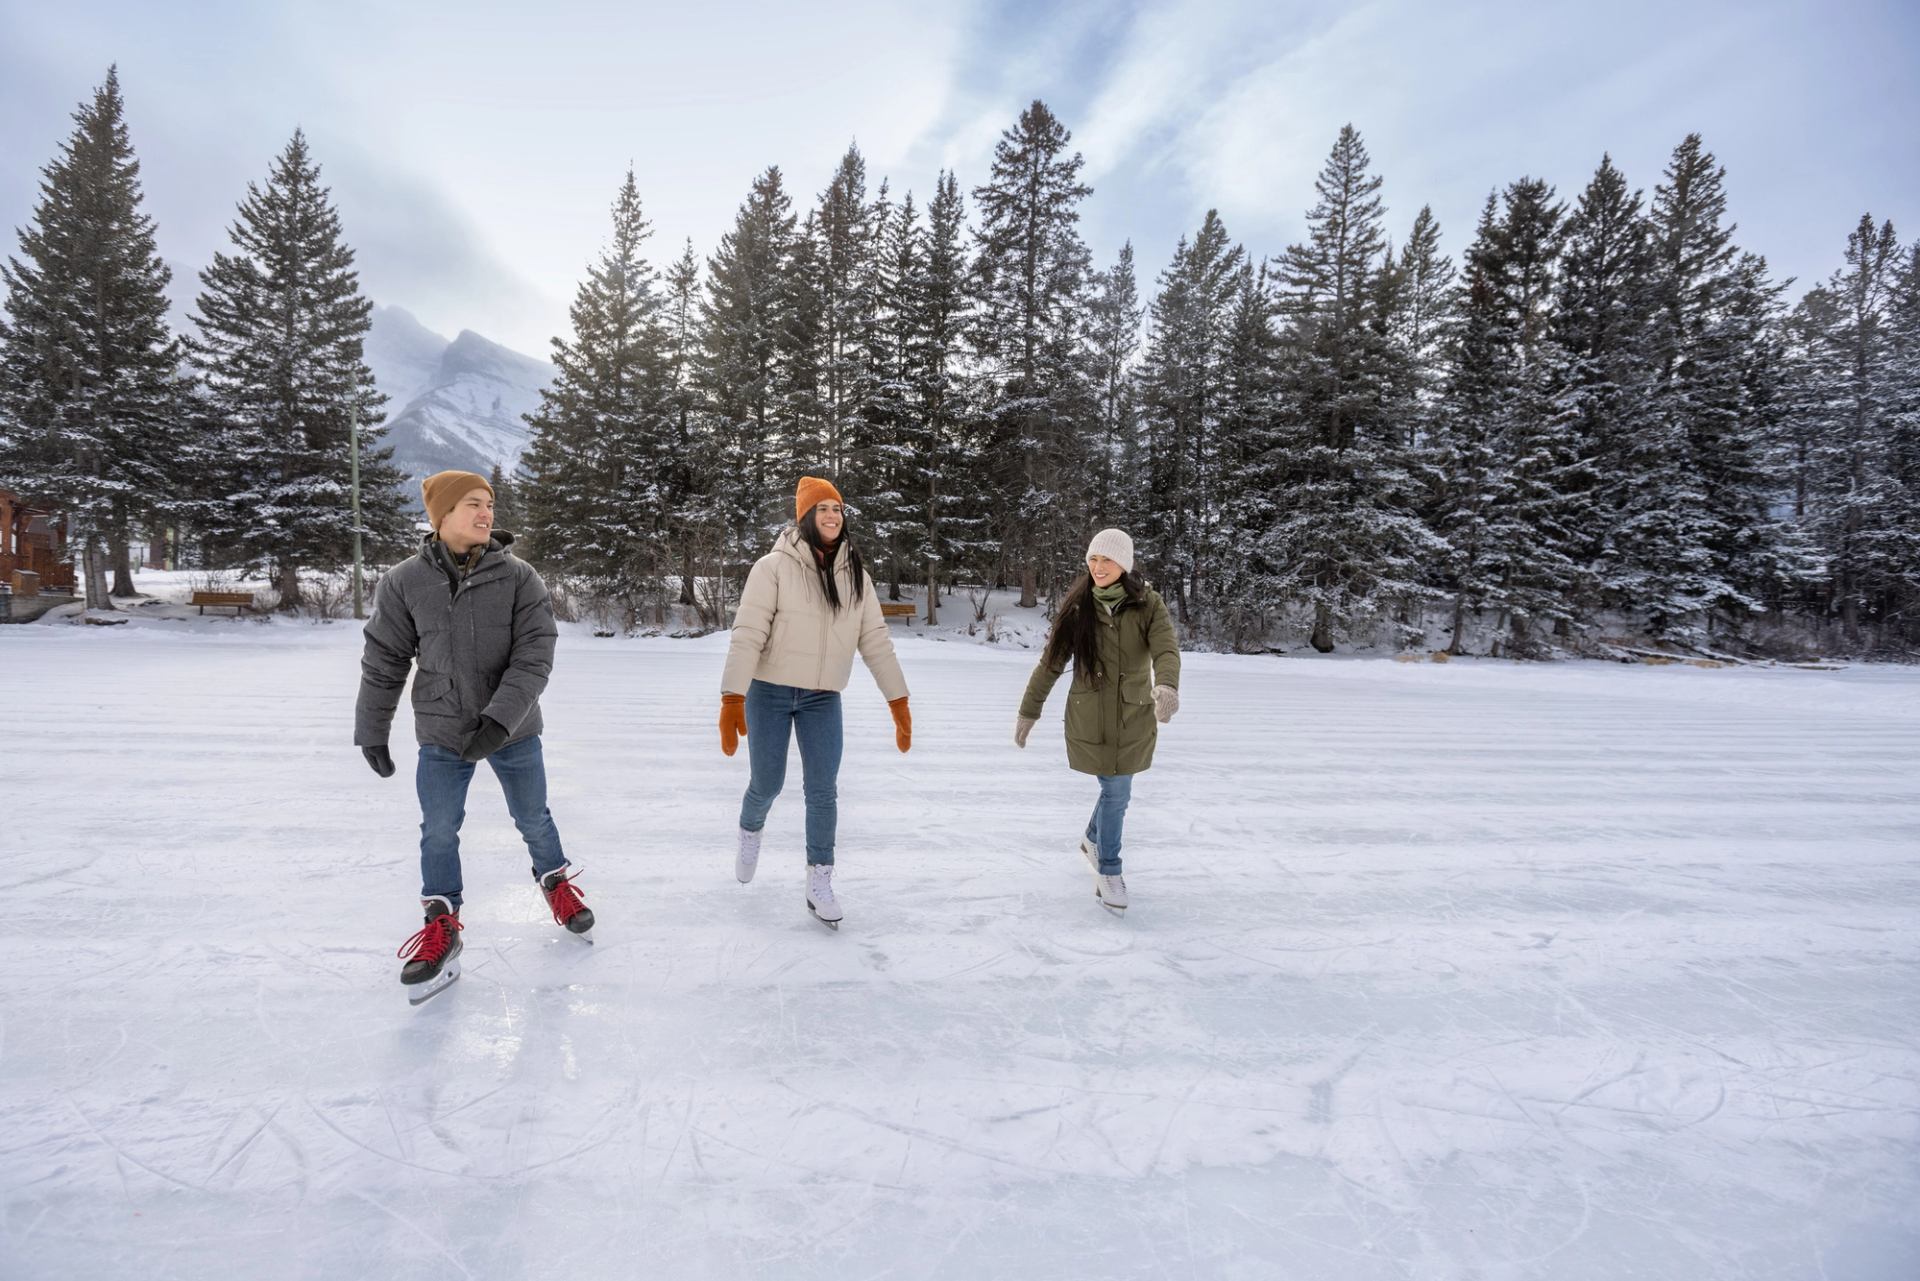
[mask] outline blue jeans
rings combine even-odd
[[[1101,875],[1120,875],[1122,870],[1121,852],[1124,817],[1130,800],[1132,775],[1099,775],[1100,796],[1086,830],[1086,840],[1098,848],[1098,869]]]
[[[463,822],[465,799],[476,765],[462,760],[458,753],[433,745],[421,746],[415,780],[423,817],[421,828],[422,897],[443,896],[457,907],[463,899],[458,833]],[[547,805],[547,786],[540,740],[537,734],[501,748],[487,758],[502,787],[509,812],[526,843],[534,870],[542,875],[566,864],[558,833]]]
[[[764,827],[771,805],[784,787],[790,737],[798,737],[803,774],[807,860],[809,864],[833,865],[837,817],[837,775],[843,751],[842,697],[835,691],[809,690],[754,680],[744,698],[751,775],[738,820],[743,830],[758,831]]]

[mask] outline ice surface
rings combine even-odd
[[[0,628],[8,697],[0,892],[0,1277],[21,1278],[1179,1277],[1184,1278],[1818,1278],[1913,1281],[1920,1269],[1920,672],[1736,671],[1188,656],[1181,711],[1136,790],[1125,855],[1133,908],[1119,920],[1098,907],[1075,842],[1095,787],[1065,768],[1056,700],[1024,754],[1009,742],[1030,653],[900,638],[917,731],[905,758],[863,669],[849,692],[837,883],[848,917],[836,936],[804,911],[798,761],[773,815],[755,883],[732,880],[733,823],[747,761],[718,754],[715,697],[724,639],[620,641],[567,632],[546,704],[552,809],[600,924],[584,949],[545,916],[491,775],[477,776],[467,821],[464,977],[426,1007],[406,1008],[392,950],[417,927],[416,807],[407,772],[378,780],[350,746],[356,626],[136,620],[127,626]]]

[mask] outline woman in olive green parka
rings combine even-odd
[[[1079,847],[1094,871],[1096,898],[1113,912],[1125,911],[1128,903],[1120,856],[1123,820],[1130,799],[1132,776],[1151,768],[1159,724],[1168,721],[1178,709],[1179,653],[1170,616],[1160,596],[1133,575],[1133,543],[1125,532],[1107,528],[1094,536],[1087,553],[1088,572],[1071,587],[1059,610],[1041,658],[1029,680],[1016,722],[1015,743],[1023,748],[1053,686],[1071,663],[1073,671],[1064,720],[1070,768],[1099,778],[1100,796]]]

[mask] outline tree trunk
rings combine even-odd
[[[1317,603],[1315,609],[1315,617],[1309,640],[1310,645],[1319,653],[1330,653],[1335,647],[1331,634],[1330,612],[1324,603]]]
[[[1023,563],[1021,571],[1021,592],[1019,602],[1020,608],[1034,608],[1037,604],[1037,566],[1029,559]]]
[[[695,562],[692,546],[689,542],[683,549],[682,560],[681,586],[678,603],[682,606],[697,606],[697,600],[694,588],[695,576]]]
[[[290,563],[282,563],[276,570],[276,583],[280,597],[279,608],[286,610],[295,609],[302,603],[301,590],[297,567]]]
[[[929,559],[926,569],[926,621],[930,626],[937,623],[938,590],[937,573],[934,562]]]
[[[127,520],[116,504],[114,522],[109,531],[109,548],[111,556],[113,577],[111,595],[117,597],[129,597],[135,595],[130,557],[130,540]]]
[[[1464,627],[1466,613],[1464,595],[1457,595],[1454,605],[1451,636],[1446,652],[1453,656],[1461,656],[1463,652]]]
[[[97,535],[89,534],[84,551],[85,599],[85,608],[89,610],[110,610],[114,609],[108,590],[108,559],[106,550],[101,544]]]

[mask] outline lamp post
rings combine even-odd
[[[356,620],[364,620],[363,571],[363,546],[361,512],[359,453],[359,409],[356,403],[350,412],[351,480],[354,561],[353,570],[353,615]]]

